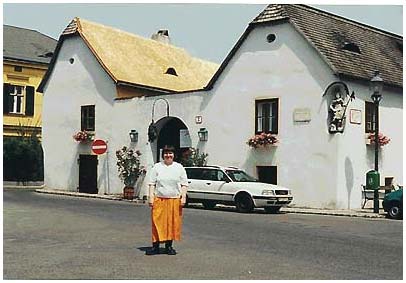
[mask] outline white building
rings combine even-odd
[[[361,206],[361,184],[365,184],[365,173],[374,167],[374,150],[365,140],[374,116],[368,84],[375,70],[379,70],[385,83],[379,113],[380,131],[391,139],[390,143],[382,147],[379,154],[379,167],[382,185],[389,176],[397,183],[403,184],[402,139],[402,37],[303,5],[271,5],[267,7],[248,27],[215,74],[217,66],[190,58],[178,54],[178,48],[159,43],[160,52],[156,52],[156,43],[151,40],[137,40],[137,52],[130,50],[122,32],[77,19],[62,34],[51,66],[39,89],[44,92],[43,140],[45,165],[45,183],[48,188],[75,191],[89,174],[96,181],[98,194],[122,192],[123,185],[117,176],[115,151],[125,145],[142,151],[141,161],[148,169],[157,161],[159,150],[165,144],[174,144],[181,154],[180,130],[188,129],[192,146],[209,154],[209,164],[238,166],[263,180],[292,188],[295,205],[302,206],[332,208],[357,208]],[[329,133],[329,110],[334,93],[324,95],[328,86],[334,82],[343,82],[356,97],[348,103],[343,132]],[[71,137],[81,127],[81,113],[87,117],[86,106],[92,106],[95,114],[95,137],[108,141],[109,153],[97,156],[91,153],[90,144],[76,144]],[[247,145],[248,138],[263,131],[273,133],[279,141],[276,146],[253,149]],[[157,140],[149,143],[147,134],[153,112],[158,134]],[[207,141],[199,141],[197,134],[200,128],[206,128],[209,136]],[[133,129],[139,133],[138,143],[130,143],[129,133]],[[140,198],[145,194],[145,184],[142,178],[138,184]],[[111,54],[118,54],[116,48],[122,48],[117,59]],[[168,60],[155,60],[157,55]],[[342,96],[346,103],[349,96]],[[137,67],[129,69],[133,62]],[[82,168],[94,168],[89,171]]]

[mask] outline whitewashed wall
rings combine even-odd
[[[197,131],[201,127],[195,123],[195,116],[202,113],[202,98],[203,92],[198,92],[194,93],[188,93],[172,95],[145,97],[116,101],[112,115],[116,125],[114,128],[114,138],[111,139],[110,149],[115,151],[125,145],[141,150],[141,164],[147,168],[147,175],[140,178],[137,186],[138,194],[141,198],[147,194],[147,182],[149,169],[153,166],[156,153],[156,140],[152,143],[148,142],[148,127],[151,122],[152,116],[152,108],[154,101],[160,98],[164,98],[168,101],[170,109],[169,116],[178,118],[185,124],[189,130],[193,146],[198,148],[199,144]],[[113,153],[110,157],[110,164],[112,164],[111,177],[112,192],[121,193],[123,185],[117,177],[116,159]],[[155,103],[154,122],[158,122],[162,118],[166,117],[166,104],[162,99]],[[139,133],[139,139],[137,143],[130,143],[129,136],[130,129],[136,129]]]
[[[211,91],[118,100],[114,100],[116,92],[114,84],[79,37],[65,40],[53,73],[45,90],[43,124],[43,144],[45,153],[45,182],[47,187],[64,190],[75,190],[78,185],[78,153],[91,153],[89,145],[79,145],[71,138],[80,128],[80,105],[96,104],[96,137],[108,141],[109,153],[98,157],[98,181],[99,193],[121,193],[123,186],[117,175],[115,151],[125,145],[142,151],[141,162],[148,170],[153,166],[156,145],[148,142],[147,130],[150,123],[153,102],[162,97],[168,100],[170,107],[170,116],[179,118],[188,127],[192,140],[192,146],[209,153],[209,164],[242,167],[253,175],[257,175],[256,166],[278,166],[278,184],[291,188],[294,195],[294,204],[300,206],[337,208],[360,207],[361,201],[360,184],[364,182],[365,172],[373,167],[373,152],[365,145],[364,122],[360,125],[350,124],[348,116],[344,134],[329,135],[327,122],[328,110],[328,99],[321,96],[330,83],[337,80],[329,67],[309,43],[289,24],[257,27],[247,38],[228,65]],[[381,105],[381,131],[392,139],[391,143],[383,148],[381,155],[382,183],[384,176],[393,175],[398,182],[402,184],[402,98],[397,90],[386,90]],[[252,149],[245,143],[255,132],[255,99],[279,98],[279,145],[268,149]],[[366,84],[347,82],[351,90],[355,91],[357,99],[350,104],[349,109],[360,109],[364,120],[364,101],[370,97]],[[310,108],[311,121],[307,123],[293,122],[293,111],[298,108]],[[166,104],[160,100],[155,107],[155,122],[166,116]],[[197,132],[202,126],[209,130],[209,142],[199,142]],[[146,194],[146,179],[143,175],[138,184],[140,198]],[[129,133],[133,128],[139,132],[139,141],[135,144],[130,143]],[[265,39],[270,32],[276,34],[276,42],[269,44]],[[203,116],[203,124],[195,124],[195,115]],[[73,57],[75,62],[72,66],[68,60]]]
[[[336,196],[337,184],[337,154],[338,138],[327,133],[327,106],[322,97],[324,90],[335,78],[330,69],[320,58],[316,52],[293,27],[287,24],[273,26],[259,27],[251,32],[217,82],[212,92],[207,98],[208,104],[203,116],[208,118],[209,140],[207,147],[211,162],[242,167],[252,174],[256,175],[256,166],[278,166],[278,184],[291,188],[294,194],[294,203],[301,206],[322,207],[334,207],[337,202]],[[279,145],[268,149],[251,149],[245,143],[255,132],[255,99],[279,98]],[[295,108],[309,108],[311,113],[311,121],[307,123],[293,122],[293,113]],[[267,43],[266,38],[269,33],[276,33],[276,42]]]
[[[340,139],[338,155],[338,183],[337,198],[339,201],[337,206],[341,208],[360,208],[361,192],[361,186],[366,184],[365,176],[367,171],[374,169],[374,146],[365,144],[365,101],[372,102],[371,95],[368,84],[358,82],[346,82],[350,89],[355,92],[356,99],[350,103],[347,112],[346,126],[345,131]],[[383,91],[383,98],[380,103],[379,111],[380,131],[391,139],[390,143],[379,149],[379,169],[381,180],[381,185],[384,185],[385,177],[394,177],[394,182],[398,184],[403,184],[403,119],[402,114],[403,110],[402,93],[399,89],[385,87]],[[350,123],[350,109],[362,110],[362,123],[358,124]]]
[[[202,113],[202,92],[150,97],[143,97],[124,100],[115,100],[116,90],[114,83],[100,65],[88,48],[79,37],[65,39],[59,54],[54,70],[44,91],[43,139],[45,172],[45,183],[48,188],[72,191],[76,191],[79,180],[79,166],[77,161],[80,154],[92,154],[90,147],[91,143],[83,144],[75,142],[71,136],[80,130],[81,105],[95,105],[96,117],[95,128],[95,139],[102,139],[108,142],[108,153],[98,156],[98,184],[99,194],[116,194],[121,193],[124,185],[118,177],[117,171],[115,151],[125,146],[141,150],[141,163],[148,169],[152,167],[154,161],[152,152],[156,145],[148,142],[148,127],[151,121],[152,106],[155,100],[162,97],[169,101],[170,109],[170,115],[181,119],[189,129],[194,146],[198,146],[198,138],[197,133],[200,127],[194,123],[194,116]],[[155,122],[166,116],[166,104],[159,100],[156,104],[154,118]],[[139,132],[139,143],[130,143],[129,133],[133,128]],[[146,191],[146,180],[143,175],[139,181],[138,188],[142,197]],[[74,64],[69,63],[69,58],[74,58]]]
[[[334,208],[359,208],[361,204],[361,184],[365,184],[365,173],[373,167],[374,158],[373,147],[365,145],[365,109],[365,100],[371,101],[368,85],[362,83],[346,82],[351,91],[354,90],[357,98],[349,104],[344,134],[329,134],[327,124],[328,109],[330,100],[322,95],[329,84],[338,80],[325,62],[310,44],[291,25],[282,24],[277,26],[258,27],[250,34],[218,80],[213,90],[207,97],[207,107],[203,115],[208,118],[209,140],[206,151],[210,153],[210,163],[239,166],[256,176],[256,166],[278,166],[278,184],[292,188],[295,196],[294,203],[299,206]],[[380,110],[381,131],[392,139],[390,144],[382,148],[380,157],[381,184],[386,176],[395,176],[395,182],[402,184],[402,96],[400,90],[385,88]],[[250,149],[245,143],[254,132],[255,126],[255,99],[275,98],[279,98],[279,146],[268,149]],[[293,111],[298,108],[310,108],[312,120],[308,123],[293,122]],[[363,121],[361,125],[350,124],[349,109],[361,109]],[[276,34],[276,41],[270,44],[266,42],[266,36],[270,33]]]
[[[45,183],[48,188],[75,191],[78,186],[79,178],[78,162],[79,154],[90,154],[90,146],[76,143],[71,137],[81,129],[81,105],[96,105],[96,136],[105,136],[113,125],[109,115],[113,102],[111,94],[115,92],[115,86],[81,39],[75,37],[65,39],[61,49],[54,69],[44,91],[43,118],[43,136]],[[102,184],[107,182],[106,177],[100,169],[104,162],[103,157],[99,159],[99,174],[98,182]],[[74,59],[73,65],[69,61],[70,57]]]

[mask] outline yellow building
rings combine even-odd
[[[26,29],[7,25],[3,25],[3,133],[4,137],[17,136],[22,134],[27,135],[34,133],[41,134],[42,100],[42,93],[36,91],[47,69],[53,55],[57,40],[33,30]]]

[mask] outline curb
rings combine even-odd
[[[100,199],[130,202],[141,203],[145,203],[143,200],[137,199],[130,200],[126,199],[124,199],[121,197],[110,195],[106,195],[92,194],[75,192],[63,191],[56,190],[42,189],[35,189],[35,192],[39,193],[50,194],[61,195],[77,197],[93,198]]]
[[[336,210],[325,210],[321,209],[301,208],[283,207],[281,211],[288,213],[307,214],[320,215],[339,216],[352,217],[375,218],[386,218],[386,213],[379,212],[378,214],[370,212],[362,212],[343,210],[344,211]],[[34,192],[40,193],[60,195],[78,197],[95,198],[109,200],[118,201],[131,202],[139,204],[145,204],[146,202],[145,200],[139,199],[128,200],[121,197],[110,195],[103,195],[74,192],[56,190],[52,190],[40,188],[36,188]]]
[[[3,185],[3,189],[13,189],[30,190],[43,189],[44,187],[44,185],[37,186],[33,186],[27,185],[28,186],[14,185]]]
[[[379,213],[366,212],[346,211],[335,211],[321,210],[307,209],[293,208],[285,207],[281,210],[288,213],[309,214],[323,215],[338,216],[354,217],[373,218],[386,218],[386,213],[381,212]]]

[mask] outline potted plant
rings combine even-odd
[[[141,154],[139,150],[133,151],[135,150],[130,149],[123,145],[122,149],[116,151],[117,163],[119,177],[123,182],[125,186],[123,190],[123,198],[132,200],[134,196],[134,186],[138,178],[142,171],[142,168],[140,168],[140,162],[139,157]]]
[[[386,136],[381,133],[378,133],[378,144],[379,146],[383,146],[389,143],[391,140],[390,138]],[[374,145],[375,143],[375,133],[369,133],[367,136],[366,143],[369,145]]]
[[[276,136],[269,133],[265,133],[263,132],[261,133],[256,135],[250,138],[247,142],[247,144],[251,147],[256,148],[260,147],[264,147],[268,145],[275,145],[278,141],[278,140]]]
[[[83,143],[93,140],[94,136],[94,134],[84,130],[77,132],[74,136],[73,134],[73,139],[78,142]]]

